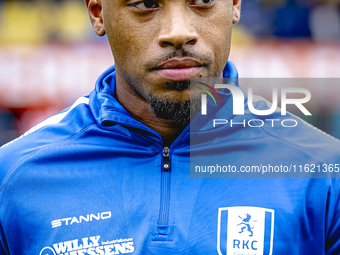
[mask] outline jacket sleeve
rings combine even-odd
[[[327,208],[326,229],[326,236],[325,255],[336,255],[340,254],[340,179],[336,178],[338,179],[333,179],[333,185],[330,191],[330,197],[327,204]]]
[[[3,245],[4,242],[3,241],[1,236],[0,239],[1,237],[0,242],[1,240],[0,245],[0,255],[8,255],[10,254],[6,253],[4,248]]]

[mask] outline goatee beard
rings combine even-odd
[[[186,80],[184,81],[166,81],[166,85],[171,89],[173,90],[182,91],[186,89],[190,88],[190,80]]]
[[[170,99],[162,98],[157,98],[150,95],[148,97],[148,101],[150,104],[151,109],[156,117],[166,120],[174,120],[178,126],[185,126],[189,124],[192,117],[196,115],[200,110],[201,106],[201,102],[200,98],[197,98],[186,101],[176,102]]]

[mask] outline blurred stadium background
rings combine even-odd
[[[83,0],[32,0],[28,1],[0,0],[0,146],[18,136],[44,119],[70,105],[79,97],[87,94],[91,91],[98,76],[114,62],[106,38],[98,38],[92,30]],[[233,34],[231,59],[239,69],[240,77],[251,78],[340,78],[340,0],[243,0],[241,21],[234,28]],[[307,121],[340,139],[340,119],[339,115],[340,103],[337,97],[339,90],[326,90],[327,84],[323,79],[322,85],[310,89],[314,97],[320,95],[327,100],[327,104],[321,102],[315,107],[316,114]]]

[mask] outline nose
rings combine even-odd
[[[171,46],[177,49],[181,49],[185,45],[194,45],[197,43],[198,37],[195,27],[193,26],[189,15],[183,10],[179,10],[178,8],[174,8],[168,11],[164,16],[161,23],[161,29],[158,40],[160,47],[166,47]]]

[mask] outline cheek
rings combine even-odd
[[[221,70],[218,71],[222,71],[224,67],[224,66],[227,61],[229,57],[230,49],[230,45],[231,29],[230,31],[228,30],[229,31],[224,31],[224,33],[220,35],[220,39],[218,44],[217,42],[215,46],[215,51],[216,61],[215,65],[220,67]],[[222,66],[222,70],[221,68]]]
[[[216,74],[222,71],[229,57],[231,37],[232,20],[229,17],[232,12],[228,10],[224,10],[219,12],[212,16],[204,20],[203,19],[204,24],[199,24],[198,28],[200,29],[201,38],[205,47],[209,48],[212,52],[214,56],[214,60],[213,69]]]
[[[224,65],[227,61],[229,57],[231,41],[232,27],[232,9],[228,10],[230,11],[226,11],[219,17],[226,17],[222,19],[217,23],[218,29],[216,29],[216,33],[212,36],[215,38],[213,40],[216,45],[215,46],[215,47],[218,52],[215,52],[216,60],[216,65],[221,65],[223,66],[221,71],[223,70],[224,66]]]
[[[140,22],[137,20],[133,21],[133,19],[127,14],[122,13],[119,15],[115,15],[118,17],[110,17],[108,21],[105,24],[105,28],[107,35],[115,60],[124,70],[132,67],[139,68],[139,60],[145,58],[146,47],[153,43],[154,26],[151,24],[147,24]]]

